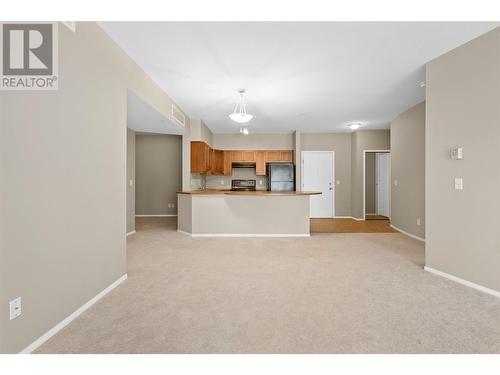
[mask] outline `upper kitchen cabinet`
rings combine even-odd
[[[212,149],[207,143],[200,141],[191,141],[191,172],[214,175],[232,175],[232,163],[244,163],[255,164],[256,175],[266,175],[266,163],[275,162],[293,162],[293,150],[261,150],[257,151],[243,150],[235,150],[227,151]]]
[[[266,154],[266,161],[269,162],[293,162],[293,151],[291,150],[278,150],[274,151],[267,151]]]
[[[231,151],[231,154],[232,162],[247,162],[252,163],[250,162],[255,162],[255,152],[253,151],[242,151],[238,150],[236,151]]]
[[[280,157],[282,162],[293,162],[293,151],[291,150],[280,151]]]
[[[224,152],[221,150],[212,150],[213,152],[213,164],[212,162],[213,167],[211,169],[212,174],[217,175],[223,175],[224,173]]]
[[[245,162],[255,162],[255,152],[253,151],[242,151],[242,161]]]
[[[243,160],[243,155],[242,151],[230,151],[231,157],[231,161],[234,162],[242,162]]]
[[[211,149],[205,142],[199,141],[191,141],[191,173],[205,173],[209,171],[211,167],[210,158]]]
[[[223,175],[229,176],[232,175],[232,166],[231,151],[223,151]]]
[[[281,160],[281,151],[266,151],[266,161],[269,162],[280,162]]]
[[[256,174],[257,175],[266,175],[266,152],[264,151],[255,151]]]

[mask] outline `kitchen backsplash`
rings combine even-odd
[[[267,190],[267,176],[256,176],[254,168],[233,168],[232,170],[233,174],[230,176],[206,176],[198,174],[191,174],[191,189],[199,189],[204,187],[210,189],[231,189],[231,179],[252,179],[256,180],[256,190]]]

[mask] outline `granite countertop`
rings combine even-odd
[[[308,191],[299,191],[277,192],[263,190],[251,191],[233,191],[229,190],[209,189],[204,189],[202,190],[178,191],[177,194],[198,195],[232,195],[255,196],[264,196],[268,195],[275,196],[289,196],[318,195],[322,192]]]

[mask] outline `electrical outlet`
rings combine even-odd
[[[455,190],[463,190],[463,178],[455,178],[454,181],[454,186]]]
[[[416,221],[417,226],[420,226],[421,224],[421,219],[419,218],[417,218]]]
[[[398,180],[394,180],[394,186],[398,186]]]
[[[9,305],[10,309],[10,320],[12,320],[18,317],[22,314],[22,310],[21,297],[17,297],[17,298],[11,301],[10,301]]]
[[[340,185],[340,180],[337,180],[336,183],[338,185]]]
[[[131,178],[129,181],[129,186],[133,186],[133,181]]]
[[[222,185],[224,185],[224,180],[221,180],[220,183]]]

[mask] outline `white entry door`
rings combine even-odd
[[[321,195],[310,195],[310,217],[315,218],[332,218],[334,215],[334,151],[302,151],[302,191],[318,191],[322,193]]]
[[[390,165],[390,153],[376,153],[376,190],[377,212],[378,215],[382,215],[388,217],[390,216],[390,175],[389,171]]]

